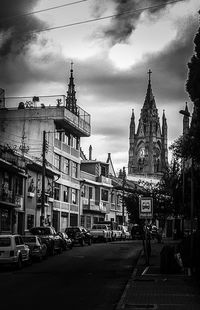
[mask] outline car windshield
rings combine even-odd
[[[0,247],[4,247],[12,245],[11,244],[11,239],[8,237],[0,237]]]
[[[48,235],[52,232],[50,232],[50,228],[46,227],[41,227],[39,228],[33,228],[31,229],[31,233],[32,233],[36,235]]]
[[[26,242],[35,243],[36,242],[36,238],[32,236],[25,236],[24,238],[23,236],[23,241]]]

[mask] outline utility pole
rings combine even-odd
[[[123,173],[122,188],[122,197],[123,195],[122,200],[122,223],[124,226],[125,222],[125,203],[124,198],[125,188],[126,178],[126,174],[125,167],[123,167]]]
[[[41,226],[44,226],[45,224],[45,184],[46,166],[46,159],[45,155],[46,151],[46,131],[43,131],[43,136],[42,153],[42,184],[41,201]]]

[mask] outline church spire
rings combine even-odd
[[[71,62],[70,78],[69,81],[67,95],[66,101],[66,105],[67,109],[69,109],[72,113],[77,114],[77,107],[76,102],[77,102],[76,98],[76,94],[74,81],[73,72],[73,62]]]
[[[147,91],[143,107],[143,109],[149,109],[156,108],[155,100],[153,94],[151,84],[151,76],[152,72],[149,68],[149,71],[147,73],[149,77],[148,80],[148,84]]]

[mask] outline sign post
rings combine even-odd
[[[149,266],[149,259],[151,251],[150,235],[147,229],[147,220],[153,218],[153,198],[151,197],[140,197],[139,204],[139,218],[141,219],[145,219],[145,243],[143,237],[143,243],[144,251],[146,259],[146,265]]]

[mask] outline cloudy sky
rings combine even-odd
[[[0,87],[5,89],[7,96],[34,96],[66,94],[67,86],[69,81],[70,61],[74,63],[74,74],[77,96],[77,104],[91,115],[92,137],[82,139],[82,149],[87,157],[89,145],[93,146],[93,159],[105,160],[110,152],[116,172],[128,164],[129,128],[132,109],[134,108],[137,125],[146,92],[148,76],[147,71],[152,69],[152,87],[160,117],[164,108],[168,123],[168,142],[169,146],[182,132],[182,117],[179,113],[187,100],[190,111],[192,111],[192,104],[185,89],[188,71],[187,64],[194,52],[193,40],[199,26],[199,0],[170,1],[160,0],[87,0],[83,1],[73,0],[1,0],[0,23],[0,66],[1,70]]]

